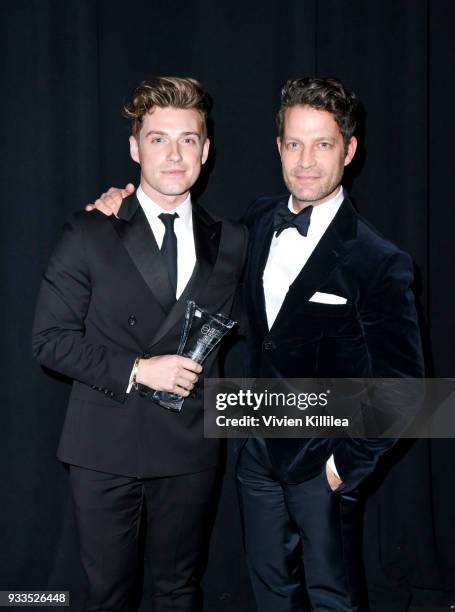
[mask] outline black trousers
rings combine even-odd
[[[145,557],[148,561],[154,612],[201,612],[200,587],[197,579],[206,547],[206,537],[217,472],[216,468],[197,473],[164,478],[140,479],[110,474],[70,465],[70,480],[80,541],[81,560],[88,577],[89,591],[86,610],[90,612],[132,610],[134,605],[134,589],[138,572],[138,548],[140,521],[144,503],[146,507],[147,523],[145,527]]]
[[[307,610],[305,588],[314,611],[357,612],[364,609],[360,603],[362,578],[359,543],[357,537],[360,528],[357,515],[357,501],[354,497],[338,495],[330,490],[324,467],[318,476],[298,484],[286,484],[277,477],[270,462],[264,441],[252,438],[246,443],[240,454],[237,471],[238,488],[243,521],[245,550],[254,593],[259,612],[300,612]]]

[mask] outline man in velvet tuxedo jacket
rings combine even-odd
[[[141,187],[124,202],[117,217],[78,212],[69,219],[44,276],[37,305],[33,336],[34,354],[40,363],[74,379],[57,457],[70,466],[70,479],[81,546],[81,558],[90,583],[87,610],[127,610],[133,607],[133,588],[136,577],[139,526],[143,504],[147,507],[146,552],[151,561],[151,588],[155,612],[170,610],[185,612],[200,610],[197,576],[219,457],[218,440],[203,440],[203,413],[200,387],[195,385],[203,370],[196,362],[176,355],[188,298],[210,312],[229,313],[246,252],[246,228],[214,216],[191,202],[190,190],[208,156],[204,94],[196,80],[167,77],[140,84],[126,113],[132,120],[131,155],[141,166]],[[166,410],[150,399],[153,390],[172,391],[186,397],[180,413]],[[213,352],[204,365],[204,375],[217,375],[217,351]]]
[[[356,212],[341,185],[344,167],[350,163],[356,151],[356,98],[336,79],[301,79],[287,82],[282,91],[282,103],[277,119],[279,135],[277,140],[288,196],[259,199],[245,215],[249,231],[249,249],[244,284],[244,305],[247,322],[247,378],[375,378],[421,377],[424,369],[412,287],[411,258],[385,239]],[[259,612],[287,612],[304,610],[304,583],[313,610],[353,611],[363,610],[360,594],[361,572],[356,536],[360,523],[357,514],[357,490],[374,469],[381,456],[395,442],[387,439],[264,439],[252,437],[240,447],[237,476],[243,519],[246,554]]]

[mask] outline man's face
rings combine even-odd
[[[130,136],[130,151],[132,159],[141,165],[141,185],[143,190],[151,199],[164,208],[171,210],[186,199],[188,193],[200,174],[201,166],[207,159],[209,147],[209,139],[203,140],[203,136],[200,115],[194,109],[179,109],[171,107],[162,108],[156,107],[145,116],[138,137]]]
[[[340,184],[344,171],[344,167],[350,163],[355,153],[357,142],[355,137],[351,138],[346,149],[343,142],[343,138],[338,126],[332,114],[326,111],[317,110],[308,106],[294,106],[285,111],[283,137],[277,139],[282,165],[284,181],[292,194],[294,207],[299,211],[309,204],[316,205],[325,202],[332,196]]]

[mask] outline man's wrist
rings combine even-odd
[[[139,367],[141,360],[142,359],[138,356],[135,360],[131,376],[131,382],[133,387],[134,387],[137,391],[139,382],[137,378]]]
[[[140,357],[136,357],[131,371],[126,391],[126,395],[130,393],[132,388],[138,389],[137,388],[138,384],[137,377],[137,373]]]

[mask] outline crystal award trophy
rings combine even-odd
[[[211,314],[201,308],[193,301],[188,300],[187,303],[184,322],[177,354],[187,357],[200,364],[202,364],[211,352],[236,323],[236,322],[221,314]],[[185,398],[177,394],[163,391],[155,391],[152,396],[153,400],[157,401],[161,406],[173,411],[180,411]]]

